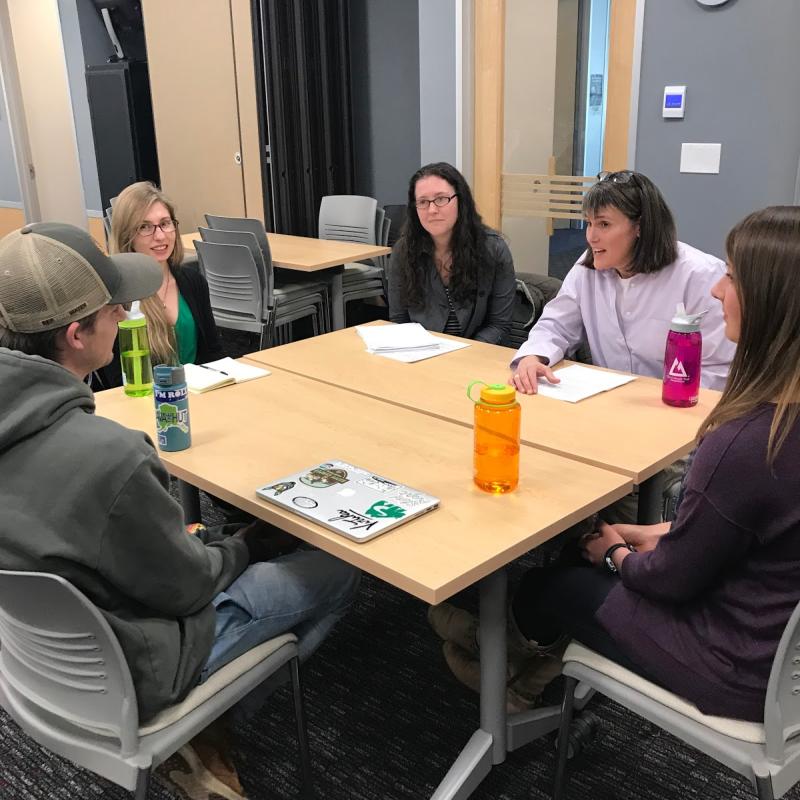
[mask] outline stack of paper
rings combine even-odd
[[[365,343],[368,351],[378,353],[418,349],[438,346],[438,340],[418,323],[405,323],[396,325],[358,326],[356,330]]]
[[[359,326],[355,329],[365,343],[368,352],[406,363],[422,360],[466,347],[468,343],[433,336],[420,323],[402,323],[404,324],[373,326]]]
[[[228,357],[201,365],[191,364],[184,365],[186,380],[188,388],[192,393],[201,393],[228,385],[247,381],[269,375],[269,371]]]
[[[551,384],[544,378],[540,378],[538,382],[538,391],[540,395],[574,403],[599,393],[619,387],[635,379],[635,375],[615,373],[579,365],[572,365],[555,371],[555,375],[561,380],[558,384]]]

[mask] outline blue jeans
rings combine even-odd
[[[212,600],[216,610],[216,630],[211,652],[200,676],[201,683],[217,670],[254,647],[276,636],[290,631],[297,636],[299,656],[302,662],[317,649],[335,624],[345,613],[355,597],[360,581],[360,571],[320,550],[298,550],[270,561],[251,564],[228,588]],[[279,681],[267,681],[240,702],[238,710],[248,714],[253,712],[276,686],[285,679],[284,674]]]

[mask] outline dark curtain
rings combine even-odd
[[[263,160],[266,220],[268,229],[276,232],[316,237],[319,205],[322,197],[329,194],[350,194],[353,190],[353,169],[347,2],[343,0],[254,0],[254,28],[262,145],[268,157]]]

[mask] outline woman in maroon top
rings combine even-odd
[[[711,292],[723,307],[727,337],[738,344],[722,399],[700,428],[697,448],[685,480],[675,522],[648,526],[599,524],[599,530],[581,539],[583,558],[597,569],[565,564],[528,572],[514,598],[512,619],[531,651],[543,653],[566,634],[694,703],[704,713],[762,722],[765,696],[771,666],[780,637],[800,597],[800,335],[800,207],[772,207],[751,214],[735,226],[727,238],[728,271]],[[530,684],[537,671],[552,671],[553,655],[529,659],[521,682]]]

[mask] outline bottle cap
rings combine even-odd
[[[161,364],[153,367],[153,374],[154,382],[160,387],[168,387],[185,383],[185,371],[183,366],[174,366]]]
[[[696,314],[688,314],[683,303],[677,305],[675,316],[672,318],[670,326],[673,331],[690,333],[699,331],[703,316],[708,312],[708,308]]]
[[[493,405],[507,405],[515,402],[516,398],[516,391],[512,386],[505,384],[494,384],[485,386],[481,389],[480,398],[482,402]]]
[[[140,327],[138,321],[140,320],[145,321],[145,314],[140,309],[139,301],[132,301],[130,310],[126,312],[126,318],[119,323],[119,326],[125,328],[131,328]]]

